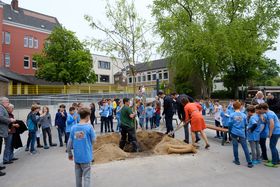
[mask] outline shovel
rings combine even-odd
[[[189,119],[185,124],[182,120],[179,124],[180,125],[176,125],[178,126],[172,131],[168,133],[168,136],[173,137],[173,136],[175,133],[175,132],[179,130],[191,121]]]

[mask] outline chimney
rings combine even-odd
[[[19,0],[12,0],[11,5],[13,10],[19,11],[17,10],[19,10],[18,1]]]

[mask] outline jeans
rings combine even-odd
[[[276,146],[277,146],[278,139],[280,138],[280,134],[273,134],[270,139],[270,143],[269,144],[271,152],[272,158],[272,164],[276,165],[277,164],[279,163],[279,154]]]
[[[30,139],[30,143],[31,147],[30,148],[30,152],[34,152],[35,150],[36,135],[36,130],[35,132],[33,131],[29,131]]]
[[[155,121],[156,127],[159,127],[160,125],[160,121],[161,117],[160,114],[155,114]]]
[[[231,136],[229,132],[223,132],[223,142],[226,142],[228,139],[229,141],[231,140]],[[228,127],[223,127],[224,129],[230,129]],[[227,136],[227,134],[229,135]],[[228,136],[229,136],[229,137]]]
[[[49,127],[47,128],[42,129],[43,135],[44,146],[47,146],[48,145],[47,142],[47,136],[48,134],[49,141],[49,145],[51,145],[53,144],[52,141],[51,128]]]
[[[252,162],[250,156],[247,144],[246,138],[241,137],[234,134],[231,134],[233,147],[233,152],[235,161],[239,162],[238,151],[238,140],[242,147],[246,158],[247,162],[250,163]]]
[[[109,131],[113,132],[114,131],[113,128],[113,116],[108,116],[108,129]],[[110,130],[110,129],[111,129],[112,130]]]
[[[101,115],[101,128],[100,132],[103,133],[103,128],[105,125],[105,132],[107,132],[107,127],[109,130],[109,126],[108,119],[107,117],[102,117]]]
[[[252,156],[252,160],[260,160],[260,152],[259,145],[259,141],[249,141],[249,142],[251,149]]]
[[[120,127],[120,117],[117,117],[117,126],[116,131],[120,131],[121,130]]]
[[[12,143],[13,138],[13,134],[9,134],[8,137],[7,137],[3,140],[5,140],[5,147],[3,159],[3,162],[8,162],[12,160],[14,156],[13,152],[14,150]]]
[[[259,145],[260,143],[262,158],[264,160],[268,160],[267,152],[266,141],[267,138],[260,138]]]
[[[189,143],[189,123],[187,124],[185,124],[184,127],[185,141],[185,142]],[[196,140],[200,140],[200,138],[198,132],[195,132]]]
[[[65,127],[59,127],[58,125],[57,131],[58,129],[58,134],[59,138],[60,146],[63,146],[62,136],[66,134],[65,129]],[[67,143],[66,140],[66,135],[65,138],[65,143]]]
[[[168,133],[173,131],[173,122],[172,124],[173,120],[173,116],[165,116],[166,126],[167,130],[167,134]]]
[[[150,121],[150,127],[152,130],[153,126],[153,117],[149,118],[146,118],[146,129],[148,129],[148,124]]]
[[[67,146],[70,135],[70,132],[66,132],[65,136],[66,140],[66,148]]]
[[[136,136],[136,131],[134,127],[130,128],[126,126],[123,126],[122,124],[121,128],[122,128],[121,134],[121,138],[119,146],[121,149],[125,149],[124,148],[126,144],[127,140],[128,137],[128,142],[131,142],[133,146],[133,151],[137,151],[139,147],[137,143]]]
[[[2,152],[2,147],[3,139],[4,138],[0,137],[0,155]]]
[[[82,178],[84,182],[84,186],[85,187],[90,187],[91,170],[91,163],[82,164],[76,163],[75,164],[75,169],[76,183],[76,187],[81,187],[83,186],[82,183]]]

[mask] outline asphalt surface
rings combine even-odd
[[[199,187],[208,186],[221,187],[260,186],[279,187],[280,183],[280,168],[268,168],[260,164],[251,169],[247,167],[243,152],[240,147],[240,157],[241,165],[237,166],[232,163],[233,157],[231,145],[221,146],[220,140],[214,139],[215,132],[211,130],[207,130],[207,134],[211,145],[210,150],[203,149],[204,143],[200,142],[201,147],[197,154],[178,155],[156,156],[145,157],[113,162],[105,164],[93,165],[91,176],[92,186],[105,187],[145,187],[181,187],[186,186]],[[20,159],[3,170],[7,173],[5,177],[0,177],[0,186],[5,187],[65,187],[75,186],[74,163],[68,160],[65,152],[65,148],[53,147],[48,150],[40,149],[37,155],[31,155],[23,150],[19,150],[15,155]],[[183,139],[183,130],[182,129],[176,134],[176,138]],[[213,122],[212,117],[207,117],[208,124]],[[57,134],[55,129],[52,130],[56,141]],[[95,129],[99,130],[99,124]]]

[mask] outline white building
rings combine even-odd
[[[122,69],[124,68],[124,66],[120,58],[115,60],[107,56],[93,54],[93,68],[97,77],[97,82],[95,83],[110,84],[114,84],[114,75]]]

